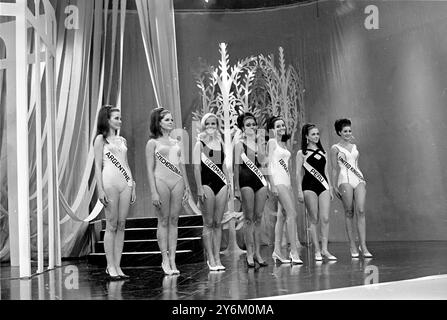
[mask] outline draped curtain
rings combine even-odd
[[[102,207],[95,197],[93,141],[96,134],[96,120],[99,109],[103,103],[110,103],[121,107],[121,89],[123,46],[126,0],[79,0],[75,1],[61,0],[55,2],[57,22],[56,71],[56,134],[58,154],[61,240],[62,257],[82,256],[88,252],[88,222],[96,218],[101,212]],[[0,260],[8,260],[8,247],[7,198],[5,128],[5,82],[0,72],[0,187]],[[29,75],[30,97],[29,132],[30,152],[29,156],[30,178],[31,248],[34,257],[37,245],[36,211],[35,138],[33,104],[33,97],[37,88],[31,84],[34,68],[30,67]],[[73,4],[77,9],[78,28],[67,28],[66,21],[67,15],[66,8]],[[47,233],[46,206],[44,206],[44,248],[47,248]],[[45,190],[43,202],[47,202],[47,195]],[[0,59],[4,49],[0,44]],[[48,179],[44,178],[44,189]],[[43,171],[46,173],[46,162]],[[113,7],[109,11],[109,4]],[[29,41],[30,47],[34,45]]]
[[[145,49],[146,59],[152,82],[153,89],[156,97],[157,106],[161,106],[171,111],[177,128],[182,128],[182,122],[180,102],[177,61],[176,42],[173,0],[136,0],[137,10],[140,23],[141,33]]]
[[[6,70],[0,70],[0,261],[9,257],[8,242],[7,195],[7,170],[6,165],[7,161],[6,154],[6,120],[5,107],[6,97],[5,99],[6,91],[6,84],[5,80]],[[6,48],[4,42],[0,40],[0,59],[6,58]],[[0,20],[0,24],[4,21]]]
[[[154,94],[156,105],[147,105],[147,114],[155,107],[163,107],[171,111],[174,119],[175,127],[179,129],[184,129],[184,124],[182,120],[179,85],[174,12],[173,0],[135,0],[137,8],[137,12],[140,25],[140,30],[143,43],[146,61],[151,81],[146,84],[151,87]],[[175,130],[172,135],[183,142],[181,144],[185,156],[185,160],[188,165],[191,139],[185,130]],[[153,205],[146,205],[144,214],[151,216],[155,216]],[[193,171],[186,165],[189,177]],[[143,195],[143,201],[147,201],[151,199]],[[186,208],[184,214],[193,214]],[[145,191],[150,195],[150,190],[146,186]],[[148,180],[145,176],[143,179]]]

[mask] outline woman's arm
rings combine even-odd
[[[302,180],[303,178],[302,171],[304,160],[304,158],[301,150],[300,149],[297,153],[296,158],[296,176],[298,195],[298,201],[302,202],[304,201],[304,197],[302,187]]]
[[[330,177],[328,171],[329,173],[328,166],[328,160],[326,155],[325,153],[326,161],[324,171],[328,181],[329,188],[331,200],[333,200],[334,197],[333,188]]]
[[[205,198],[204,190],[202,185],[201,174],[201,142],[197,141],[193,151],[194,176],[197,189],[197,193],[198,195],[199,201],[203,202]]]
[[[150,139],[147,144],[146,147],[146,163],[150,188],[152,197],[152,202],[155,207],[160,208],[161,204],[157,188],[156,187],[154,171],[155,169],[155,149],[156,143],[154,139]]]
[[[102,178],[103,153],[104,143],[104,139],[102,135],[99,135],[95,138],[94,145],[95,170],[95,177],[97,185],[98,195],[99,201],[106,207],[108,203],[108,199],[105,193]]]
[[[267,149],[268,163],[268,167],[267,171],[268,175],[267,175],[271,186],[272,192],[277,196],[278,194],[276,186],[274,183],[271,170],[271,161],[272,155],[277,146],[274,140],[270,139],[267,144]]]
[[[332,171],[331,169],[332,174],[331,179],[332,177],[332,186],[334,191],[335,189],[335,195],[338,197],[340,197],[340,193],[337,186],[336,187],[336,183],[338,176],[338,161],[337,159],[338,149],[334,144],[331,149],[331,161]]]
[[[235,197],[240,198],[241,196],[239,181],[239,177],[240,167],[242,163],[241,155],[242,153],[242,142],[238,142],[236,145],[235,149],[234,158],[235,159],[234,164],[234,193]]]
[[[136,199],[136,183],[134,179],[131,171],[130,168],[128,161],[127,152],[125,154],[125,163],[128,169],[129,169],[129,173],[130,177],[132,180],[132,190],[131,199],[131,203],[134,203]],[[127,142],[125,138],[123,137],[121,137],[126,147],[127,149]]]
[[[182,146],[180,146],[180,151],[179,149],[180,156],[179,154],[180,160],[180,168],[182,175],[182,176],[184,183],[184,194],[183,201],[186,201],[188,198],[190,194],[190,191],[188,179],[186,170],[184,153],[183,150]]]

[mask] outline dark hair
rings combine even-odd
[[[308,143],[306,137],[311,129],[317,128],[317,126],[315,124],[307,123],[302,127],[301,134],[301,149],[304,155],[308,154],[307,153],[307,145]],[[321,139],[319,139],[319,140],[316,145],[317,145],[318,150],[319,149],[325,153],[325,151],[321,143]]]
[[[351,126],[351,121],[349,119],[343,118],[335,121],[334,125],[336,133],[339,136],[341,136],[340,133],[343,129],[343,128],[347,126]]]
[[[280,116],[279,115],[277,116],[273,116],[268,119],[267,124],[267,132],[269,136],[270,130],[274,130],[274,125],[276,121],[281,120],[286,124],[284,119]],[[281,137],[282,142],[286,142],[292,137],[288,134],[287,129],[287,125],[285,134]]]
[[[157,138],[163,135],[161,129],[160,125],[160,121],[164,118],[165,115],[171,113],[169,110],[165,109],[162,107],[157,107],[151,111],[150,118],[150,123],[149,127],[150,133],[150,138],[156,139]]]
[[[119,113],[120,109],[119,108],[115,108],[111,105],[106,105],[102,106],[98,114],[97,129],[97,135],[103,135],[104,138],[106,138],[110,130],[109,121],[110,118],[112,113],[118,111]]]
[[[241,129],[243,132],[244,124],[245,120],[250,119],[250,118],[254,120],[257,125],[257,121],[255,117],[252,113],[248,112],[246,112],[238,116],[237,121],[236,123],[240,130]]]

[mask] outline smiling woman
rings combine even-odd
[[[220,258],[220,252],[222,229],[222,221],[228,194],[228,173],[224,165],[225,159],[224,147],[220,131],[220,122],[216,115],[212,113],[206,113],[201,120],[201,133],[193,151],[194,161],[194,172],[197,188],[197,192],[199,200],[202,205],[203,225],[203,236],[205,249],[207,256],[207,263],[210,271],[222,271],[226,269],[222,264]]]
[[[365,213],[366,181],[358,166],[359,153],[356,144],[352,143],[354,138],[352,134],[351,123],[350,119],[337,119],[334,124],[337,135],[340,136],[340,141],[331,147],[332,171],[332,175],[335,193],[342,201],[345,212],[345,222],[346,230],[350,244],[351,258],[358,258],[359,254],[355,241],[354,234],[354,215],[357,214],[357,225],[360,241],[359,249],[365,258],[371,258],[372,254],[368,250],[366,246],[366,230]]]
[[[110,277],[111,280],[119,280],[124,278],[128,278],[121,269],[120,265],[124,241],[125,222],[129,211],[129,205],[135,202],[135,182],[133,181],[127,158],[127,143],[125,138],[117,135],[122,123],[120,109],[107,105],[102,107],[98,115],[97,136],[94,143],[95,163],[95,174],[99,201],[104,205],[106,218],[106,231],[104,237],[104,249],[106,254],[107,264],[106,272]]]
[[[178,234],[178,218],[182,207],[182,203],[189,198],[190,192],[186,178],[186,172],[180,146],[177,140],[169,137],[174,128],[174,121],[171,112],[161,107],[152,110],[150,117],[150,133],[151,139],[147,142],[146,149],[146,159],[148,176],[152,198],[152,204],[155,208],[158,218],[157,235],[158,243],[162,256],[162,262],[161,267],[166,275],[171,275],[180,273],[176,266],[175,260]]]

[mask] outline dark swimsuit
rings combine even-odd
[[[256,174],[252,172],[245,163],[241,159],[242,163],[240,164],[239,177],[239,186],[241,190],[244,187],[250,187],[255,193],[264,186],[263,184],[256,175]],[[249,149],[245,143],[242,143],[246,156],[252,161],[252,157],[249,156],[255,154],[255,159],[254,163],[259,170],[260,164],[258,158],[257,152],[255,152],[250,149],[250,153],[246,151]]]
[[[326,182],[328,181],[326,175],[325,177],[325,172],[326,158],[322,151],[318,149],[318,150],[307,149],[307,154],[302,156],[306,157],[304,161],[309,164],[322,175]],[[306,169],[305,172],[302,182],[302,189],[303,191],[307,190],[314,191],[318,196],[327,189],[310,173]]]
[[[215,173],[206,165],[201,160],[201,175],[202,185],[206,185],[210,187],[214,193],[216,195],[225,185],[221,178]],[[201,140],[202,146],[202,153],[215,163],[218,168],[223,172],[223,164],[225,156],[223,150],[223,145],[221,145],[221,150],[214,150],[210,148]]]

